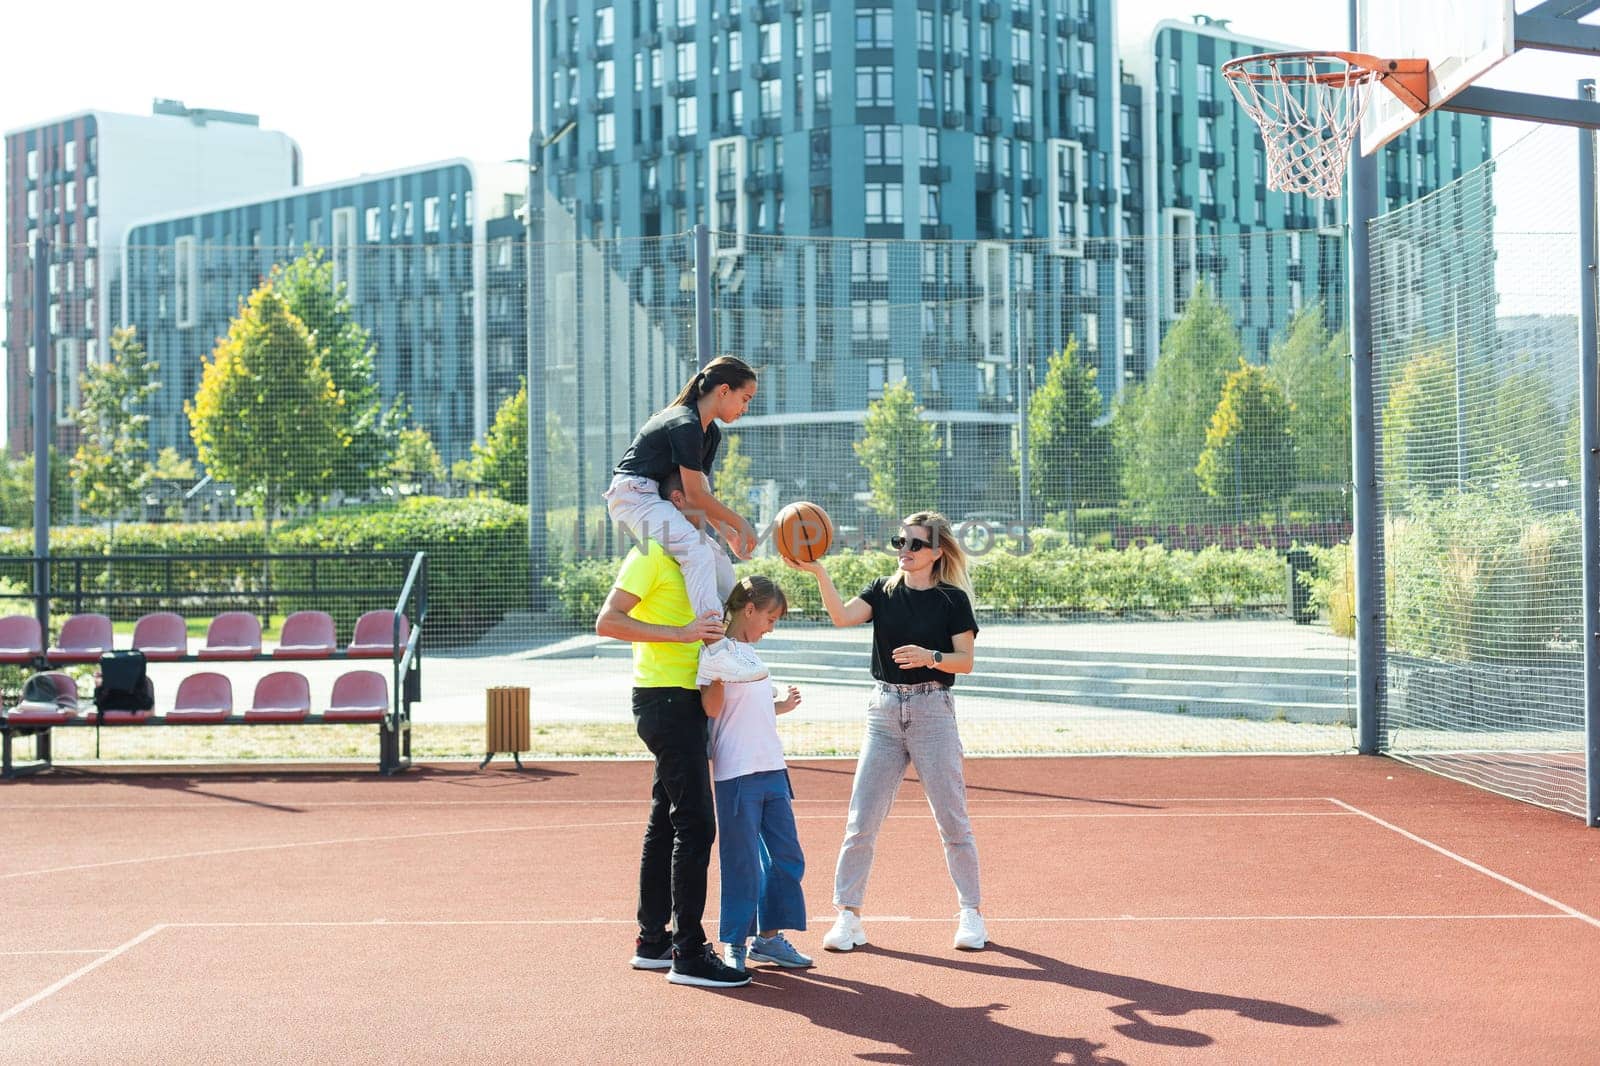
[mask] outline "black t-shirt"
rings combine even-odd
[[[680,467],[703,472],[709,479],[712,463],[721,440],[721,432],[715,421],[702,430],[698,411],[690,404],[667,408],[651,416],[642,427],[614,469],[613,474],[648,477],[660,483],[672,471]]]
[[[947,584],[924,590],[910,588],[903,579],[892,589],[887,588],[887,578],[878,578],[860,592],[860,598],[872,607],[873,641],[871,672],[874,679],[893,684],[913,684],[937,682],[948,687],[954,684],[955,676],[932,667],[903,669],[896,664],[892,654],[895,648],[908,644],[946,653],[954,651],[953,635],[969,631],[976,634],[979,628],[969,599],[961,589]]]

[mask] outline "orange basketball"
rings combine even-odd
[[[833,537],[833,526],[826,512],[815,503],[800,501],[784,507],[776,517],[773,535],[774,547],[781,556],[795,562],[811,562],[821,557],[829,550]]]

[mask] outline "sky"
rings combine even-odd
[[[492,161],[525,156],[530,117],[530,4],[524,0],[456,0],[442,7],[412,7],[368,0],[276,0],[272,5],[221,5],[212,0],[78,0],[67,9],[41,4],[8,5],[0,15],[0,36],[7,45],[0,67],[0,131],[91,107],[147,115],[154,97],[174,98],[190,106],[258,113],[264,126],[291,134],[301,146],[306,183],[313,184],[456,156]],[[1312,47],[1337,47],[1346,40],[1345,4],[1262,0],[1119,0],[1119,36],[1126,38],[1164,18],[1186,19],[1196,11],[1229,19],[1237,32]],[[1531,53],[1515,57],[1491,75],[1487,83],[1569,97],[1580,75],[1600,76],[1600,61]],[[1537,228],[1541,202],[1536,192],[1510,198],[1499,219],[1502,226]],[[1463,3],[1497,0],[1410,0],[1417,9],[1459,10]],[[1495,131],[1496,147],[1511,143],[1516,131]]]

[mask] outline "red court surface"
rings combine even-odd
[[[853,763],[797,763],[793,772],[813,926],[792,938],[818,962],[804,973],[756,967],[753,986],[725,992],[670,986],[660,973],[629,970],[637,856],[651,771],[647,762],[561,763],[516,770],[434,765],[387,780],[359,770],[60,772],[0,786],[6,840],[0,855],[0,1061],[22,1063],[488,1062],[809,1063],[1592,1063],[1600,1059],[1600,835],[1575,819],[1507,801],[1381,758],[973,759],[968,777],[992,946],[982,953],[952,951],[955,903],[933,823],[915,781],[908,781],[882,837],[865,915],[871,944],[845,956],[820,951]],[[715,934],[715,862],[707,930]]]

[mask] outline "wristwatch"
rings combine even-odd
[[[937,665],[943,662],[943,653],[936,650],[932,652],[932,662]]]

